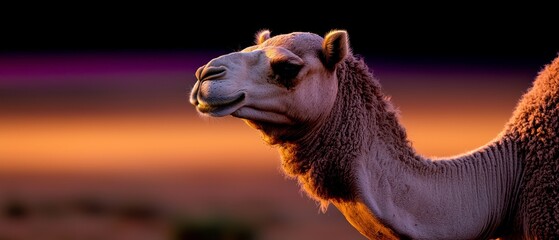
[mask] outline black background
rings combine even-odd
[[[8,15],[3,15],[2,42],[0,49],[1,53],[26,52],[120,51],[173,51],[214,49],[227,50],[238,50],[252,44],[255,32],[266,27],[275,34],[297,31],[308,31],[323,34],[332,29],[348,29],[352,47],[355,53],[400,58],[459,59],[470,60],[534,62],[538,64],[550,61],[559,51],[559,13],[550,5],[504,3],[500,5],[490,6],[484,5],[414,4],[396,2],[389,6],[378,6],[372,3],[333,2],[302,8],[299,2],[262,2],[254,3],[185,2],[172,5],[147,3],[141,5],[126,5],[34,6],[27,8],[3,9]]]

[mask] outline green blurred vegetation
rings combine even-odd
[[[151,229],[150,239],[191,240],[248,240],[259,239],[258,223],[261,219],[250,221],[226,214],[207,216],[201,216],[189,215],[183,212],[168,211],[148,201],[132,199],[118,201],[112,200],[105,200],[98,197],[88,196],[75,197],[77,198],[66,199],[34,201],[17,197],[10,197],[1,202],[0,207],[1,212],[0,223],[0,239],[34,239],[34,236],[40,235],[42,239],[57,239],[61,236],[66,236],[62,239],[107,239],[99,236],[107,237],[111,239],[134,239],[130,233],[122,235],[122,231],[135,232],[133,231],[143,232],[147,229]],[[87,230],[81,231],[79,227],[65,226],[53,227],[53,224],[64,224],[69,221],[82,223],[97,230],[95,232]],[[9,225],[17,227],[10,230]]]
[[[248,222],[240,221],[229,216],[216,216],[203,219],[182,217],[176,220],[173,225],[172,240],[185,240],[189,239],[206,240],[250,240],[257,239],[258,233],[256,226],[252,225]]]

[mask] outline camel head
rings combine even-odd
[[[321,121],[328,116],[336,98],[338,87],[336,68],[349,53],[347,32],[342,30],[332,30],[323,37],[312,33],[296,32],[271,37],[269,30],[262,30],[256,34],[255,44],[240,51],[223,55],[213,59],[198,69],[195,74],[197,80],[190,94],[190,101],[196,108],[199,113],[205,116],[218,117],[230,115],[243,119],[250,126],[261,131],[264,136],[264,140],[271,144],[285,142],[302,137]]]

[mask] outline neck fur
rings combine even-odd
[[[397,155],[406,155],[397,158],[406,159],[415,154],[407,140],[405,131],[399,124],[394,109],[382,93],[380,85],[373,77],[364,61],[350,56],[337,68],[336,73],[339,80],[339,88],[336,101],[328,117],[315,128],[298,140],[281,144],[279,149],[282,160],[282,167],[289,176],[298,177],[300,183],[311,197],[320,200],[350,200],[356,197],[355,173],[354,168],[356,158],[363,152],[363,148],[368,148],[374,139],[380,139],[393,147],[392,152]]]

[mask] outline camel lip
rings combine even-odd
[[[197,109],[200,113],[207,114],[214,117],[220,117],[232,114],[234,112],[241,107],[243,102],[245,99],[245,93],[241,92],[235,96],[217,101],[211,102],[206,102],[208,101],[203,102],[199,101],[196,106]]]

